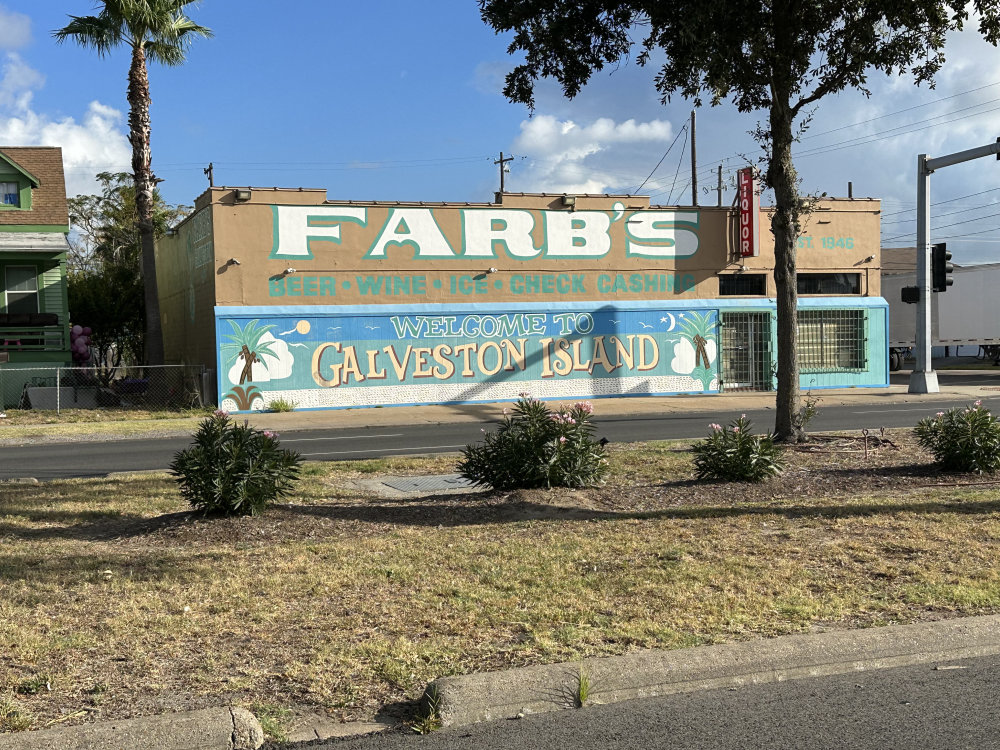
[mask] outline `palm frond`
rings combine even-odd
[[[101,58],[106,56],[111,50],[125,42],[122,27],[109,21],[110,20],[102,16],[70,16],[71,20],[66,26],[52,33],[59,44],[71,39],[86,48],[93,48]]]

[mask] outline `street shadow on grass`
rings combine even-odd
[[[721,519],[749,516],[780,516],[790,518],[836,518],[867,517],[905,513],[946,513],[968,515],[987,515],[1000,513],[1000,500],[974,501],[917,500],[897,502],[856,502],[812,505],[779,500],[730,505],[680,505],[654,510],[617,510],[545,504],[523,500],[508,501],[501,504],[485,504],[482,495],[469,494],[456,501],[454,496],[432,496],[417,500],[378,500],[346,505],[284,506],[283,513],[305,515],[335,521],[421,526],[450,527],[540,521],[690,520]]]

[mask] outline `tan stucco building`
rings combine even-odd
[[[220,404],[234,410],[260,409],[279,397],[310,408],[513,399],[524,390],[544,399],[684,393],[774,388],[775,317],[774,254],[767,210],[759,211],[760,239],[755,255],[741,256],[741,216],[738,208],[651,206],[646,196],[499,194],[495,203],[453,203],[328,201],[324,190],[214,187],[197,198],[194,212],[156,246],[167,361],[215,367]],[[885,386],[888,376],[885,351],[886,305],[879,295],[879,201],[827,199],[814,206],[799,242],[800,351],[803,387]]]

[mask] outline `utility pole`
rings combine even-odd
[[[500,153],[500,158],[494,162],[495,165],[499,165],[500,171],[500,194],[505,193],[505,182],[504,178],[505,170],[505,163],[513,161],[513,157],[504,158],[502,150]]]
[[[690,134],[691,144],[691,159],[692,181],[692,206],[698,206],[698,192],[697,169],[696,136],[696,112],[692,109],[690,122],[691,126]]]
[[[918,298],[916,326],[916,366],[911,374],[908,393],[939,393],[937,373],[932,368],[931,348],[932,344],[931,312],[930,193],[930,175],[938,169],[995,154],[1000,158],[1000,137],[995,143],[936,158],[929,158],[925,153],[917,156],[917,237],[916,258]]]
[[[204,174],[208,177],[210,187],[214,187],[213,167],[213,163],[210,162],[207,168],[203,170]]]
[[[720,208],[723,204],[723,167],[721,162],[717,169],[717,186],[718,202],[717,204]]]

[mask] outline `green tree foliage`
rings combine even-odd
[[[183,11],[196,0],[100,0],[98,15],[70,17],[70,23],[53,33],[59,42],[70,40],[93,49],[102,57],[123,45],[131,49],[127,96],[129,104],[129,140],[132,146],[132,173],[137,220],[140,242],[144,297],[146,311],[145,354],[148,365],[163,364],[163,345],[155,267],[154,241],[155,237],[154,208],[156,179],[151,166],[150,136],[151,132],[149,87],[147,60],[175,67],[184,62],[189,43],[196,36],[209,37],[213,32],[189,19]]]
[[[804,426],[800,420],[796,317],[796,242],[809,201],[801,195],[791,152],[798,131],[807,125],[811,106],[824,97],[853,87],[868,96],[867,80],[870,70],[891,74],[911,73],[918,83],[931,80],[944,61],[943,49],[947,32],[962,27],[972,8],[978,13],[980,30],[993,45],[1000,39],[1000,5],[990,0],[877,0],[480,0],[481,18],[497,32],[514,32],[508,51],[525,57],[507,76],[504,94],[511,100],[533,106],[535,81],[543,77],[556,78],[568,98],[576,95],[594,73],[634,56],[639,63],[660,65],[654,84],[665,103],[675,93],[701,104],[704,98],[714,105],[728,99],[742,112],[759,112],[762,119],[755,133],[764,151],[764,183],[774,191],[775,207],[771,227],[775,237],[778,331],[776,434],[783,441],[805,440]]]
[[[130,175],[123,173],[101,173],[96,176],[100,186],[100,194],[79,196],[68,199],[73,231],[70,236],[71,247],[68,280],[69,309],[74,323],[92,328],[91,344],[97,365],[109,380],[120,364],[141,362],[143,358],[143,335],[145,328],[144,290],[141,275],[141,239],[136,223],[137,215],[134,186]],[[182,219],[189,211],[189,207],[168,205],[155,190],[153,215],[154,237],[162,236],[170,225]]]

